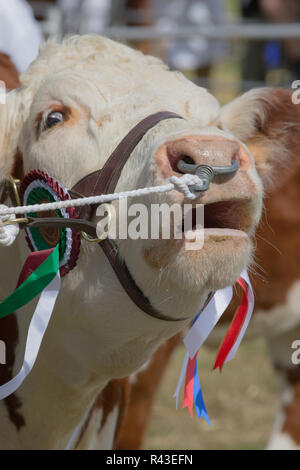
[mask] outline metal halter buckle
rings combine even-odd
[[[13,204],[17,206],[21,206],[21,202],[19,194],[18,185],[20,184],[20,180],[16,179],[11,176],[9,176],[6,178],[6,182],[10,185],[9,190],[10,188],[9,194],[12,200]]]
[[[99,243],[104,240],[108,238],[109,233],[112,222],[113,216],[111,208],[111,204],[104,203],[102,205],[105,209],[108,215],[108,219],[107,228],[99,238],[94,238],[90,237],[87,233],[83,232],[81,234],[82,238],[88,242],[93,243]]]
[[[4,188],[1,197],[5,196],[2,200],[4,201],[8,195],[15,206],[21,206],[21,201],[20,199],[18,185],[20,184],[20,180],[18,179],[13,178],[12,176],[8,176],[5,180]],[[28,218],[14,218],[16,219],[12,219],[4,221],[0,221],[0,226],[5,226],[17,224],[23,224],[23,225],[28,223]]]
[[[2,226],[6,226],[16,224],[25,224],[25,225],[29,223],[29,219],[27,218],[18,218],[14,219],[8,220],[4,222],[1,222],[0,220],[0,225]]]

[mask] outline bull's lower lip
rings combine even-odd
[[[201,229],[196,229],[192,231],[188,231],[184,234],[184,238],[190,240],[194,238],[202,236],[205,242],[214,241],[224,241],[238,238],[248,240],[249,238],[247,233],[241,230],[234,229],[220,228],[203,228]]]
[[[205,239],[207,239],[211,237],[225,237],[229,238],[234,237],[244,238],[248,238],[248,237],[247,233],[241,230],[234,229],[218,228],[205,228],[204,231],[204,235]]]
[[[212,264],[218,258],[218,254],[229,260],[231,255],[234,263],[249,251],[252,245],[250,236],[245,232],[241,230],[226,228],[209,228],[205,229],[199,228],[184,232],[181,239],[164,240],[160,243],[154,245],[149,248],[144,250],[144,258],[147,264],[152,268],[161,268],[170,265],[178,259],[180,260],[176,268],[177,272],[181,272],[187,269],[192,269],[192,266],[197,265],[197,261],[201,261],[201,256],[205,257],[207,263],[207,256],[214,254]]]

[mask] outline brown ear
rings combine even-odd
[[[5,104],[0,104],[0,183],[7,176],[12,174],[15,164],[14,157],[17,151],[18,139],[23,120],[21,118],[20,102],[19,98],[21,98],[20,93],[13,91],[6,94]]]
[[[9,131],[5,124],[8,124],[9,114],[7,106],[9,105],[11,110],[13,100],[6,93],[5,103],[1,99],[0,110],[0,140],[2,145],[2,149],[0,152],[0,166],[1,170],[0,174],[0,178],[9,174],[17,178],[22,174],[22,160],[18,151],[15,152],[15,156],[9,158],[5,154],[9,147],[8,142],[9,136],[9,132],[13,132],[12,126]],[[12,90],[19,86],[19,75],[16,68],[7,55],[0,52],[0,85],[4,83],[4,89]]]
[[[300,164],[300,105],[294,104],[292,98],[292,92],[284,89],[265,88],[253,90],[243,95],[221,109],[221,121],[224,127],[240,140],[245,143],[253,154],[255,159],[257,170],[262,179],[266,189],[274,188],[276,184],[285,179],[294,167]]]
[[[29,87],[27,88],[21,88],[12,91],[6,94],[5,104],[0,104],[0,183],[7,175],[15,175],[17,170],[19,170],[19,159],[18,146],[20,133],[25,122],[28,116],[32,100],[33,92]]]
[[[10,90],[17,88],[19,85],[19,76],[18,72],[16,68],[10,59],[6,54],[0,52],[0,80],[4,82],[6,86],[7,89]]]

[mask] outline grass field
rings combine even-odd
[[[200,379],[208,412],[212,423],[211,429],[204,420],[199,421],[195,415],[191,418],[187,409],[175,411],[175,401],[172,397],[176,386],[184,354],[184,347],[179,348],[174,355],[160,390],[154,410],[152,422],[143,448],[148,449],[264,449],[272,428],[274,418],[279,405],[274,374],[269,361],[265,343],[262,339],[244,342],[240,348],[235,359],[224,368],[222,374],[210,371],[217,351],[202,348],[199,354],[199,367]]]

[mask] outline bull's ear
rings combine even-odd
[[[25,89],[19,89],[6,93],[5,99],[2,98],[0,106],[0,182],[7,176],[13,174],[14,168],[16,164],[16,158],[20,133],[24,123],[28,115],[31,102],[31,92]]]
[[[221,113],[221,122],[224,128],[229,131],[240,140],[246,144],[254,156],[258,172],[262,179],[266,189],[273,188],[280,179],[278,175],[284,176],[300,157],[300,105],[294,104],[292,92],[284,89],[262,88],[248,92],[222,108]]]

